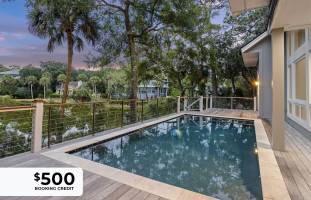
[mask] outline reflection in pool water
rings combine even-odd
[[[193,116],[185,116],[174,119],[137,131],[125,136],[118,138],[86,148],[77,150],[72,154],[149,178],[221,199],[262,199],[260,176],[257,156],[256,151],[256,141],[254,123],[251,121]]]

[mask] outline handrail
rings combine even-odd
[[[254,98],[252,97],[230,97],[216,96],[212,96],[212,98],[218,98],[231,99],[249,99],[249,100]]]
[[[211,98],[209,97],[216,98],[223,98],[232,99],[230,98],[235,99],[253,99],[253,97],[234,97],[236,96],[232,97],[218,96],[203,96],[203,98]],[[187,98],[188,99],[195,98],[199,98],[199,96],[197,97],[192,97],[184,96],[179,97],[182,99]]]
[[[148,100],[132,99],[122,99],[118,100],[112,99],[105,99],[107,100],[97,101],[83,102],[63,103],[46,103],[43,105],[48,106],[56,106],[77,105],[90,105],[96,103],[94,104],[109,103],[120,103],[124,102],[125,103],[129,102],[129,103],[134,100],[138,102],[138,103],[142,101],[146,102]],[[159,99],[159,100],[164,99],[174,99],[174,97],[157,97],[159,98],[148,99],[150,100],[154,100]]]
[[[0,113],[8,112],[23,111],[29,110],[33,110],[36,109],[32,106],[15,106],[13,107],[0,107]]]

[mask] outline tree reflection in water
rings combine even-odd
[[[75,155],[140,175],[153,179],[197,192],[223,199],[262,199],[262,195],[258,162],[257,156],[255,152],[256,144],[254,124],[250,121],[193,116],[185,116],[161,123],[113,140],[80,150],[74,153]]]

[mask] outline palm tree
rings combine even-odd
[[[25,78],[25,83],[30,86],[31,96],[32,99],[34,99],[33,90],[33,86],[36,82],[37,84],[37,77],[32,75],[28,76]]]
[[[39,83],[39,84],[43,86],[44,88],[44,100],[46,97],[46,88],[50,85],[51,81],[50,77],[46,75],[44,75],[40,78]]]
[[[29,12],[28,16],[29,20],[29,31],[40,38],[48,38],[48,44],[47,48],[49,52],[53,51],[56,45],[61,45],[67,40],[67,65],[66,78],[62,100],[62,105],[66,102],[68,95],[68,87],[71,77],[72,70],[73,52],[74,47],[78,51],[83,50],[84,40],[94,45],[96,40],[99,38],[99,24],[94,15],[93,12],[95,5],[95,0],[55,0],[51,1],[33,0],[28,0],[26,4]]]
[[[88,80],[88,76],[86,74],[82,73],[78,75],[78,79],[80,82],[81,80],[83,84],[85,82]]]
[[[60,92],[61,90],[60,96],[62,92],[63,94],[63,87],[66,80],[66,75],[64,74],[60,74],[57,76],[57,80],[61,85]]]
[[[97,84],[102,80],[97,76],[93,76],[89,79],[91,80],[89,80],[93,87],[93,94],[97,95],[95,94],[97,93],[96,84]]]

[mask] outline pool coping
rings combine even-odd
[[[264,128],[261,119],[256,119],[244,117],[237,117],[213,115],[209,114],[191,111],[192,112],[182,112],[172,115],[158,118],[152,121],[144,122],[135,126],[114,131],[108,134],[96,136],[93,138],[87,139],[83,141],[71,144],[52,150],[41,153],[48,157],[83,169],[130,186],[165,198],[174,200],[193,199],[216,199],[216,198],[208,196],[168,184],[128,172],[102,164],[66,153],[76,149],[91,145],[95,143],[124,135],[128,133],[172,119],[186,114],[222,118],[249,120],[254,121],[256,136],[260,172],[261,176],[261,180],[263,199],[280,199],[285,200],[290,198],[283,178]]]

